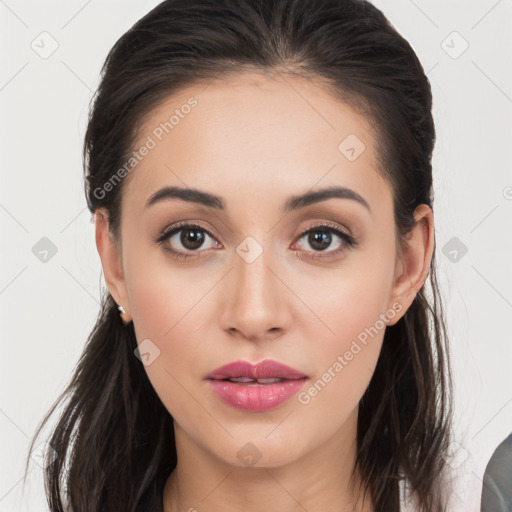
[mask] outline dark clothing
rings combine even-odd
[[[512,512],[512,434],[510,434],[496,449],[487,465],[484,475],[481,504],[481,512]]]

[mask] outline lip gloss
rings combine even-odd
[[[257,382],[240,383],[227,380],[209,380],[211,386],[215,394],[225,403],[238,409],[253,412],[261,412],[276,408],[284,402],[300,391],[307,379],[307,377],[296,379],[287,379],[279,382],[268,384],[261,384]]]

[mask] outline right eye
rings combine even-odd
[[[156,241],[161,245],[164,250],[178,259],[187,259],[191,257],[196,257],[195,253],[202,252],[197,250],[203,245],[207,236],[214,239],[213,234],[208,230],[196,224],[183,223],[171,227],[165,230]],[[181,244],[181,248],[175,249]]]

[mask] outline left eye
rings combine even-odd
[[[322,225],[311,228],[302,234],[299,238],[300,240],[306,237],[306,241],[314,250],[317,254],[312,257],[316,258],[324,256],[318,253],[326,252],[330,255],[339,253],[356,245],[355,240],[349,235],[340,229],[329,225]],[[333,238],[332,233],[341,240],[338,248],[330,251],[325,250],[332,244]]]

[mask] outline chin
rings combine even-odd
[[[239,468],[274,468],[284,466],[297,460],[300,456],[300,449],[294,439],[288,437],[286,441],[281,438],[271,439],[264,439],[268,434],[268,429],[259,436],[252,436],[244,435],[244,441],[233,441],[230,446],[218,453],[218,444],[214,453],[225,462],[230,465]],[[226,458],[226,454],[232,454],[234,451],[234,456]]]

